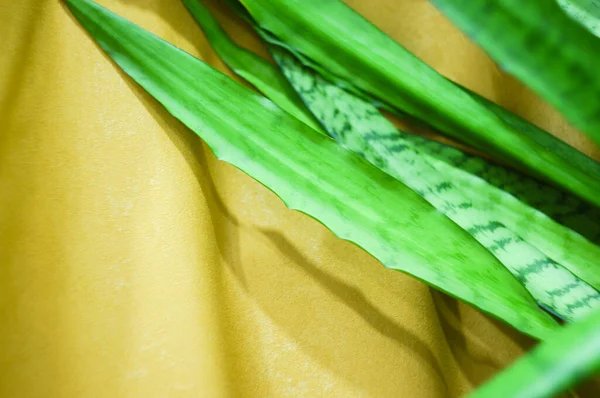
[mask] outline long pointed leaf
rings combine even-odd
[[[265,60],[255,54],[240,47],[231,40],[206,8],[197,0],[182,0],[185,5],[202,28],[206,36],[221,59],[237,74],[249,82],[278,104],[281,108],[315,129],[322,129],[310,114],[301,110],[303,106],[300,100],[295,94],[284,77]]]
[[[316,117],[333,137],[344,146],[359,154],[376,166],[408,186],[470,234],[506,266],[525,286],[532,295],[541,305],[562,318],[571,321],[581,318],[600,305],[600,293],[527,240],[522,239],[517,230],[533,236],[548,249],[556,254],[555,246],[562,241],[546,242],[547,234],[530,234],[530,224],[538,222],[543,215],[517,201],[509,201],[510,197],[475,177],[426,155],[400,132],[371,104],[332,84],[313,71],[305,67],[283,48],[270,47],[273,56],[290,82]],[[600,250],[596,250],[589,260],[594,271],[600,270],[596,262]],[[543,220],[552,227],[561,228],[550,220]],[[572,268],[579,269],[581,264],[573,263],[569,264]],[[582,249],[575,244],[573,250]],[[507,213],[512,218],[505,221]],[[513,205],[509,209],[505,204]]]
[[[556,1],[486,0],[431,0],[444,14],[502,65],[503,69],[519,78],[555,106],[570,120],[598,143],[600,143],[600,75],[597,68],[600,63],[600,41],[592,34],[570,18],[562,11]]]
[[[537,130],[532,132],[518,130],[483,101],[447,80],[338,0],[241,0],[262,29],[269,31],[295,51],[302,54],[342,80],[349,81],[361,90],[417,118],[428,122],[445,132],[499,158],[512,163],[557,184],[592,203],[600,206],[600,196],[597,188],[600,184],[600,165],[547,134],[541,139]]]
[[[587,206],[576,199],[498,165],[493,165],[481,158],[465,154],[459,150],[429,139],[393,130],[388,136],[404,142],[430,157],[429,162],[433,164],[464,191],[470,192],[470,198],[478,201],[478,209],[494,216],[496,222],[506,224],[515,234],[534,246],[547,256],[561,264],[596,288],[600,290],[600,274],[597,261],[600,256],[600,248],[564,227],[555,223],[527,205],[532,201],[539,206],[545,207],[550,215],[557,216],[573,213],[578,216],[576,225],[599,227],[588,216],[599,216]],[[237,47],[223,31],[205,7],[196,7],[193,13],[196,20],[207,34],[210,43],[218,53],[225,53],[229,47]],[[242,69],[238,64],[245,63],[243,68],[250,73],[262,68],[270,68],[268,75],[261,71],[261,75],[273,78],[279,73],[273,66],[261,59],[259,63],[253,58],[247,58],[243,50],[239,48],[222,59],[235,70]],[[294,112],[305,114],[307,108],[298,101],[299,96],[291,89],[272,97],[272,90],[262,91],[278,105],[281,95],[292,96],[283,105],[292,104],[298,108]],[[547,289],[559,291],[563,296],[572,289],[565,289],[571,278],[557,278],[562,285]],[[310,68],[293,59],[292,69],[300,69],[301,74],[317,74]],[[330,108],[341,99],[331,100],[324,98],[321,102],[323,107]],[[500,191],[498,187],[508,188],[510,193],[526,200],[522,202]],[[285,52],[285,45],[282,50],[270,43],[270,51]],[[312,82],[309,86],[316,88],[320,84],[309,76]],[[349,112],[356,113],[353,106],[343,107]],[[551,305],[545,305],[556,313],[562,312]],[[184,0],[184,2],[198,4],[198,0]],[[383,128],[390,128],[389,123],[384,121]],[[289,72],[285,65],[280,63],[281,68]],[[359,100],[358,109],[365,107]],[[265,85],[271,88],[281,83]],[[304,100],[310,103],[310,97],[304,96]],[[340,90],[332,86],[328,91]],[[250,16],[243,15],[252,24]],[[320,89],[311,94],[318,96]],[[484,182],[474,176],[484,178]],[[245,10],[236,8],[239,13]],[[234,6],[239,3],[230,1]],[[545,269],[547,274],[552,269]],[[587,222],[581,224],[582,218]]]
[[[526,333],[542,339],[557,328],[557,324],[539,309],[524,288],[481,246],[474,244],[470,237],[421,198],[394,179],[280,109],[268,100],[237,83],[195,58],[88,0],[69,0],[67,4],[76,17],[120,67],[209,145],[217,157],[236,166],[275,192],[288,206],[316,218],[340,237],[358,244],[390,268],[406,272],[505,321]]]
[[[568,15],[587,29],[596,36],[600,36],[600,1],[596,0],[557,0],[558,3]]]
[[[600,290],[600,274],[597,260],[600,256],[600,248],[570,230],[545,217],[530,206],[541,207],[549,215],[580,227],[596,237],[600,226],[592,221],[599,218],[597,209],[592,209],[584,203],[553,188],[498,165],[494,165],[479,157],[467,154],[457,149],[433,140],[393,130],[388,137],[404,141],[426,155],[438,170],[445,170],[447,177],[477,200],[479,209],[495,216],[497,222],[503,222],[517,235],[595,287]],[[224,33],[205,7],[197,7],[194,13],[197,21],[205,31],[210,31],[207,37],[217,53],[225,52],[227,47],[235,46],[229,37]],[[268,76],[273,77],[279,74],[275,67],[261,59],[254,66],[255,59],[246,57],[242,49],[223,58],[227,64],[232,64],[232,70],[241,69],[237,65],[245,63],[244,67],[251,73],[260,68],[270,68]],[[278,105],[281,95],[292,96],[283,105],[292,104],[297,107],[296,113],[305,113],[309,110],[297,100],[299,98],[293,90],[288,90],[272,97],[272,91],[262,91]],[[317,74],[308,66],[302,65],[299,60],[292,59],[292,69],[300,69],[302,74]],[[323,98],[321,102],[325,108],[331,108],[337,102]],[[270,43],[270,50],[285,51],[285,46],[282,50]],[[347,111],[355,113],[354,107],[344,107]],[[281,67],[289,74],[290,69],[280,63]],[[311,86],[319,85],[311,76]],[[199,0],[183,0],[188,3],[198,3]],[[383,128],[389,128],[389,123],[383,121]],[[564,285],[568,285],[567,279],[559,280]],[[331,87],[328,91],[336,91],[337,87]],[[499,191],[500,187],[512,195]],[[244,15],[248,22],[253,23],[248,16]],[[366,105],[358,103],[359,109]],[[277,84],[266,84],[271,88]],[[309,104],[310,98],[303,98]],[[561,289],[562,295],[568,291]],[[245,10],[236,8],[239,13]],[[230,1],[234,6],[239,3]]]
[[[456,83],[444,78],[449,83],[458,88],[493,114],[513,129],[515,134],[524,136],[533,141],[541,148],[554,154],[573,167],[589,174],[591,178],[600,181],[600,164],[535,125],[480,95]],[[409,120],[414,124],[424,124],[424,123],[388,104],[382,102],[360,90],[350,83],[331,73],[286,43],[278,39],[272,34],[261,28],[252,18],[239,0],[226,0],[230,7],[252,25],[257,32],[267,43],[287,49],[291,53],[305,66],[312,69],[340,87],[367,101],[380,108]],[[572,196],[561,194],[569,204],[565,207],[563,203],[559,206],[561,210],[556,209],[557,204],[552,204],[552,209],[546,208],[551,214],[546,213],[555,219],[555,215],[560,218],[559,222],[564,222],[596,243],[600,236],[589,235],[600,232],[600,227],[596,226],[600,221],[600,214],[597,208],[594,208]],[[591,2],[595,4],[596,0],[558,0],[566,2]],[[544,190],[550,189],[554,192],[560,192],[543,183]],[[581,222],[588,225],[582,229],[577,228]],[[512,173],[521,175],[520,180],[529,180],[520,173]],[[362,28],[374,28],[367,25]],[[593,225],[588,221],[583,220],[592,220]],[[554,211],[561,211],[560,215]],[[290,93],[286,88],[286,93]]]
[[[474,92],[456,83],[444,78],[449,83],[462,91],[495,115],[504,123],[514,130],[515,134],[523,136],[535,142],[535,144],[544,150],[553,153],[559,158],[573,167],[589,174],[591,178],[600,181],[600,164],[535,125],[497,104]],[[317,72],[338,86],[371,103],[375,106],[405,119],[409,119],[413,124],[417,123],[425,124],[417,119],[387,104],[380,101],[358,89],[350,83],[338,77],[314,62],[292,47],[278,39],[255,24],[253,25],[258,34],[268,43],[286,49],[291,53],[305,66]],[[576,199],[577,204],[573,201],[574,197],[570,196],[569,203],[582,211],[589,211],[584,209],[597,209]],[[596,216],[590,218],[596,222],[600,222],[597,211],[593,212]],[[236,10],[243,6],[234,0],[228,0],[229,3],[237,4]],[[395,106],[401,106],[398,102]]]
[[[600,310],[585,319],[568,326],[538,346],[534,350],[470,395],[470,398],[547,398],[554,397],[572,387],[578,383],[600,372]]]
[[[600,244],[600,209],[589,205],[575,197],[533,178],[529,177],[510,169],[491,162],[478,156],[468,154],[459,149],[427,138],[414,135],[406,135],[408,139],[422,151],[435,158],[469,173],[477,176],[492,185],[512,195],[520,201],[538,210],[562,225],[580,234],[596,245]]]

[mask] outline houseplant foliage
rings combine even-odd
[[[376,97],[395,108],[429,123],[447,134],[548,179],[595,204],[599,203],[596,189],[600,175],[600,166],[546,134],[536,129],[515,127],[520,124],[482,99],[450,82],[339,1],[322,2],[317,0],[274,1],[246,0],[242,3],[261,27],[274,35],[291,49],[336,77],[352,84],[360,90]],[[295,34],[298,30],[306,33],[302,35]],[[337,57],[329,56],[334,51]]]
[[[511,367],[493,379],[474,393],[472,397],[513,397],[517,398],[550,397],[573,386],[578,382],[597,373],[600,369],[600,332],[600,312],[596,312],[582,321],[566,327],[549,340],[541,344]]]
[[[596,225],[569,228],[570,222],[544,200],[533,206],[526,193],[516,194],[502,190],[504,183],[493,185],[487,169],[502,171],[500,180],[509,182],[512,171],[459,152],[456,159],[456,150],[397,131],[377,110],[379,106],[429,123],[440,130],[563,188],[567,193],[517,173],[518,184],[529,180],[555,191],[554,202],[571,200],[578,214],[596,214],[598,164],[539,129],[494,104],[443,78],[341,3],[333,1],[325,4],[337,13],[317,15],[317,2],[307,1],[286,8],[282,2],[245,1],[234,4],[253,24],[268,45],[281,70],[232,44],[202,7],[190,0],[186,3],[225,62],[274,102],[238,84],[198,60],[88,0],[66,1],[74,14],[116,63],[174,115],[202,138],[219,158],[236,166],[272,190],[289,206],[319,220],[339,237],[358,244],[389,268],[404,271],[501,319],[527,334],[544,340],[561,328],[538,304],[569,322],[585,317],[597,307],[599,283],[594,263]],[[365,26],[364,35],[347,39],[350,22]],[[397,61],[407,75],[400,79],[389,67],[389,59]],[[305,38],[294,37],[293,29],[309,29]],[[471,170],[463,164],[472,161],[486,170]],[[341,55],[337,61],[325,55],[334,48]],[[533,223],[543,226],[531,232],[522,225]],[[571,335],[591,329],[572,327]],[[354,48],[371,48],[365,57]],[[414,86],[415,75],[426,87]],[[325,23],[333,28],[328,30],[317,28]],[[393,144],[380,139],[393,136]],[[567,386],[559,383],[548,391]],[[387,88],[382,78],[394,83]]]
[[[600,99],[597,94],[600,89],[600,77],[597,72],[597,66],[600,61],[600,43],[594,35],[572,19],[564,12],[556,1],[530,2],[523,2],[516,0],[503,0],[492,2],[481,0],[436,0],[432,2],[476,42],[480,45],[508,71],[518,77],[554,105],[578,127],[590,135],[596,142],[600,142]],[[586,10],[592,10],[590,2],[577,0],[573,2],[562,2],[563,6],[580,7],[587,2]],[[506,26],[512,27],[506,34],[500,35],[493,34]]]
[[[558,3],[568,15],[596,36],[600,36],[600,1],[596,0],[557,0]]]
[[[291,208],[299,210],[318,219],[340,237],[355,242],[390,268],[401,269],[488,312],[493,313],[527,333],[543,338],[559,326],[551,317],[539,310],[528,293],[493,256],[483,248],[474,244],[466,233],[405,186],[352,153],[343,149],[332,140],[281,110],[270,101],[235,82],[200,61],[91,2],[75,1],[68,3],[76,16],[116,62],[174,115],[202,137],[218,158],[233,164],[271,189]],[[433,228],[444,228],[444,233],[430,234]],[[241,106],[245,114],[238,112]]]

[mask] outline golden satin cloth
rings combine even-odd
[[[507,326],[403,274],[386,269],[359,248],[337,238],[315,220],[288,209],[271,192],[230,165],[217,161],[200,139],[178,122],[111,62],[60,2],[53,0],[1,0],[0,13],[0,397],[440,397],[464,395],[522,355],[533,342]],[[582,149],[590,146],[556,112],[502,72],[425,0],[351,0],[350,5],[443,74],[503,104]],[[99,3],[233,76],[219,60],[182,4],[175,0],[103,0]],[[239,43],[265,54],[254,34],[216,0],[211,3],[222,23]]]

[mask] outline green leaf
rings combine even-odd
[[[600,310],[584,319],[566,327],[538,346],[534,350],[470,395],[471,398],[539,398],[554,397],[599,372],[600,368]]]
[[[237,74],[253,85],[289,113],[315,129],[322,129],[315,121],[311,114],[303,110],[303,105],[286,80],[270,63],[253,53],[238,46],[230,39],[204,5],[197,0],[182,0],[194,18],[202,28],[206,36],[221,59]]]
[[[596,288],[600,290],[600,274],[597,261],[600,256],[600,248],[567,228],[557,224],[530,207],[532,203],[544,209],[554,218],[569,222],[597,235],[600,228],[593,220],[598,218],[598,209],[591,208],[574,197],[565,194],[551,187],[498,165],[492,164],[477,156],[468,155],[457,149],[426,138],[400,132],[395,130],[387,136],[403,141],[432,158],[429,162],[437,162],[436,168],[443,170],[454,180],[453,184],[458,183],[479,201],[478,207],[496,218],[492,221],[505,223],[517,235],[537,248],[547,256],[561,264]],[[218,25],[205,7],[196,9],[196,19],[206,32],[209,28],[213,33],[207,37],[217,53],[225,51],[220,47],[235,45],[222,30],[206,24],[207,19]],[[270,69],[268,76],[276,76],[281,74],[270,64],[261,59],[256,65],[250,65],[255,59],[245,59],[243,51],[223,59],[228,64],[239,64],[244,60],[249,71],[254,71],[264,67]],[[300,69],[299,73],[306,75],[312,82],[309,87],[325,86],[325,91],[340,91],[335,87],[327,88],[323,79],[312,78],[311,74],[317,73],[308,66],[303,66],[296,59],[291,59],[293,69]],[[296,113],[306,113],[307,109],[293,90],[286,90],[284,95],[293,97],[286,101],[297,106]],[[324,108],[331,108],[340,98],[329,100],[325,94],[321,100]],[[382,129],[391,129],[389,123],[384,120],[367,127],[371,129],[382,123]],[[272,97],[270,91],[262,91],[278,105],[280,96]],[[502,188],[517,197],[519,201],[495,188]],[[271,44],[270,49],[281,56],[281,51]],[[350,102],[358,102],[358,109],[366,107],[358,101],[350,98]],[[306,103],[314,105],[310,97],[303,96]],[[563,287],[569,284],[567,279],[559,279]],[[291,69],[280,63],[289,76]],[[355,107],[347,106],[349,112],[356,113]],[[466,172],[462,173],[453,169],[458,168]],[[352,95],[342,93],[338,97]],[[197,3],[198,0],[184,0]],[[397,173],[390,172],[393,176],[397,177]],[[249,16],[244,17],[251,23]],[[564,294],[570,289],[562,290]],[[376,110],[371,110],[376,116]]]
[[[480,178],[486,182],[510,194],[525,204],[543,213],[558,223],[578,233],[597,246],[600,241],[600,209],[589,205],[576,197],[561,191],[540,181],[522,174],[511,169],[494,163],[478,156],[469,154],[457,148],[427,138],[414,135],[406,135],[406,139],[410,140],[421,151],[437,159]]]
[[[566,15],[555,1],[487,0],[431,0],[444,14],[478,44],[508,72],[514,75],[537,92],[565,115],[573,124],[581,129],[600,144],[600,75],[597,68],[600,63],[600,41],[589,32]]]
[[[599,268],[600,248],[598,244],[600,237],[600,226],[597,221],[600,217],[600,210],[580,201],[575,197],[564,193],[550,186],[511,170],[492,163],[480,157],[468,154],[456,148],[422,137],[405,133],[404,138],[409,141],[420,151],[439,161],[460,169],[472,176],[468,179],[478,186],[473,176],[479,177],[486,183],[502,192],[489,188],[490,201],[486,202],[493,207],[483,207],[498,214],[498,218],[518,235],[535,246],[544,253],[596,288],[600,291],[600,275]],[[536,221],[527,223],[527,217]]]
[[[550,185],[509,168],[501,166],[477,156],[470,155],[460,150],[433,140],[415,135],[410,135],[411,140],[421,142],[422,150],[426,148],[428,153],[437,158],[478,176],[490,183],[510,193],[527,204],[541,211],[556,221],[580,234],[595,244],[600,243],[600,209],[580,199],[574,195],[566,193]],[[600,178],[598,163],[575,150],[564,142],[558,140],[543,130],[515,114],[477,94],[455,83],[452,83],[488,109],[517,132],[535,141],[537,145],[566,159],[576,168],[588,171],[592,178]],[[359,91],[353,86],[332,75],[295,51],[290,51],[290,47],[261,31],[260,27],[254,26],[267,42],[286,49],[296,56],[303,65],[319,73],[337,85],[380,108],[406,118],[407,116]],[[600,278],[595,271],[592,279],[597,280]],[[277,104],[277,99],[265,94]],[[410,119],[414,123],[416,119]]]
[[[67,4],[76,17],[120,67],[178,118],[205,141],[218,158],[234,165],[276,193],[288,207],[301,211],[317,219],[338,236],[362,247],[389,268],[406,272],[507,322],[523,332],[542,339],[559,326],[536,306],[532,298],[514,277],[482,247],[474,243],[471,237],[408,188],[354,154],[340,147],[337,143],[284,112],[270,101],[225,76],[199,60],[88,0],[68,0]]]
[[[287,46],[343,81],[350,82],[360,90],[431,125],[452,136],[529,172],[552,182],[596,205],[600,205],[600,196],[597,188],[600,184],[600,165],[541,130],[520,130],[493,109],[489,103],[450,82],[338,0],[242,0],[243,4],[263,30],[270,32]]]
[[[269,50],[287,78],[309,108],[334,139],[345,147],[362,156],[374,165],[405,184],[471,235],[505,265],[509,271],[519,279],[541,306],[569,322],[588,314],[600,305],[600,293],[562,265],[556,262],[557,256],[563,257],[574,272],[586,266],[592,275],[599,275],[597,260],[600,256],[600,249],[519,201],[472,175],[429,156],[419,150],[405,134],[399,131],[371,104],[334,85],[315,72],[305,67],[285,50],[272,46]],[[580,264],[571,255],[571,251],[584,253],[586,263]],[[555,233],[550,242],[547,227]],[[534,242],[544,246],[545,252],[536,246]],[[573,238],[580,238],[575,244],[571,244]],[[522,239],[527,235],[531,240]],[[590,247],[594,252],[586,252]]]
[[[579,23],[596,36],[600,36],[600,0],[556,0],[561,7],[571,18]]]
[[[587,171],[593,179],[600,181],[600,166],[596,161],[579,152],[572,147],[526,120],[476,93],[458,84],[445,79],[450,83],[464,92],[487,109],[512,128],[515,132],[532,140],[543,150],[555,153],[558,157],[572,164],[577,169]],[[351,84],[330,73],[288,45],[262,29],[250,20],[259,35],[268,43],[286,49],[292,54],[305,66],[315,71],[338,86],[371,103],[378,108],[383,109],[405,119],[409,119],[413,123],[424,123],[370,96],[359,90]],[[590,218],[576,217],[577,222],[585,220],[593,220],[596,227],[588,226],[583,230],[587,232],[590,228],[595,231],[600,227],[596,225],[600,219],[598,209],[587,204],[571,195],[565,195],[568,199],[570,206],[576,206],[578,214],[582,213],[595,214]],[[241,5],[236,0],[227,0],[238,5],[234,9],[239,13]],[[573,225],[576,220],[570,220],[568,224]],[[596,237],[591,238],[595,242]]]

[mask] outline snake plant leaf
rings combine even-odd
[[[305,67],[283,48],[270,47],[271,53],[287,78],[309,108],[333,138],[345,147],[362,156],[374,165],[405,184],[466,231],[485,247],[497,258],[520,280],[540,305],[565,320],[572,321],[581,318],[600,306],[600,293],[591,286],[517,233],[524,233],[532,236],[554,254],[564,254],[570,261],[569,252],[555,251],[556,240],[549,243],[543,227],[540,234],[531,234],[531,225],[544,216],[516,200],[509,201],[511,197],[468,173],[432,158],[422,152],[387,120],[374,106],[329,82],[315,72]],[[596,248],[595,255],[587,252],[588,266],[597,271],[600,248]],[[546,218],[546,224],[559,229],[566,229]],[[579,264],[571,263],[572,268],[578,269]],[[583,249],[575,245],[570,249],[577,250]],[[507,212],[510,220],[503,219]]]
[[[556,0],[563,10],[573,19],[578,22],[596,36],[600,37],[600,0]]]
[[[533,124],[499,105],[457,83],[444,79],[448,82],[463,91],[473,99],[485,107],[513,129],[518,134],[529,138],[546,151],[555,153],[558,157],[571,164],[577,169],[585,171],[596,181],[600,181],[600,164],[582,153]],[[371,96],[360,90],[352,84],[338,77],[308,58],[286,43],[278,39],[271,33],[263,29],[255,22],[241,3],[237,0],[226,0],[227,4],[239,15],[248,22],[267,43],[286,49],[291,53],[305,66],[314,70],[330,81],[359,97],[370,102],[377,107],[405,119],[409,119],[413,124],[418,125],[425,123]],[[577,212],[569,211],[568,214],[594,213],[594,217],[569,216],[569,226],[581,221],[585,224],[589,224],[586,220],[593,220],[600,221],[597,209],[585,204],[580,200],[576,200],[574,196],[566,195],[570,204],[577,208]],[[585,231],[596,228],[589,226]],[[549,187],[548,183],[543,186]],[[522,173],[516,173],[522,176]],[[305,107],[301,108],[305,111]]]
[[[487,109],[512,128],[516,133],[527,137],[546,150],[554,153],[560,158],[570,163],[577,169],[587,171],[593,179],[600,181],[600,165],[592,159],[528,121],[497,104],[459,84],[446,79],[450,83],[464,92]],[[305,66],[315,71],[338,86],[371,103],[375,106],[405,119],[409,119],[414,125],[425,124],[417,119],[366,94],[347,82],[334,75],[288,45],[262,29],[252,21],[249,21],[264,40],[272,45],[284,48],[292,54]],[[598,209],[575,199],[574,195],[567,195],[571,203],[583,212],[589,209]],[[241,6],[236,0],[228,0],[228,2],[238,4],[235,8],[238,13]],[[599,221],[598,211],[592,211],[596,216],[588,219]],[[522,175],[524,173],[516,173]]]
[[[540,211],[558,223],[578,233],[595,245],[600,244],[600,209],[590,205],[576,197],[561,191],[549,185],[511,169],[489,161],[481,157],[467,153],[459,149],[440,142],[416,135],[407,134],[406,139],[410,140],[421,151],[448,164],[461,169],[484,180],[488,183],[510,194],[522,202]]]
[[[561,264],[596,288],[600,290],[600,274],[597,261],[600,256],[600,248],[580,236],[569,229],[557,224],[530,208],[531,203],[546,210],[546,214],[588,229],[597,234],[600,226],[591,220],[598,219],[598,210],[591,207],[575,198],[546,185],[501,166],[493,164],[479,157],[467,154],[457,149],[427,138],[397,131],[398,139],[407,141],[419,151],[432,158],[429,162],[436,162],[438,170],[447,170],[455,185],[461,180],[460,186],[470,192],[479,193],[479,208],[494,214],[496,218],[509,225],[512,231],[536,247],[546,255]],[[230,47],[235,45],[222,29],[214,28],[219,25],[204,6],[195,9],[197,21],[205,31],[210,29],[212,33],[207,38],[217,53],[225,52],[224,46]],[[249,63],[256,62],[256,65],[245,65],[249,71],[255,71],[259,68],[270,68],[268,76],[272,78],[279,74],[275,67],[261,59],[247,59],[242,51],[238,51],[223,59],[226,63],[239,64],[243,60]],[[297,74],[305,75],[314,83],[314,87],[331,85],[309,75],[316,72],[296,59],[290,58],[291,66],[286,68],[286,62],[279,62],[282,69],[289,74],[295,69]],[[274,97],[271,91],[262,91],[278,105],[281,95],[294,96],[285,102],[297,106],[296,113],[304,114],[309,111],[303,104],[299,104],[298,95],[292,90],[287,90]],[[270,49],[280,61],[285,52],[285,47],[281,50],[270,44]],[[323,97],[324,107],[330,107],[348,94],[341,93],[334,102]],[[382,124],[384,129],[389,129],[389,123],[382,121],[374,124]],[[303,99],[309,104],[313,103],[310,96]],[[514,196],[502,192],[497,188],[502,188]],[[354,107],[344,107],[355,113]],[[559,282],[568,285],[567,278]],[[452,170],[455,168],[462,169],[463,173]],[[366,106],[358,102],[358,109]],[[197,3],[199,0],[184,0]],[[276,84],[266,84],[268,88]],[[318,90],[312,96],[319,95]],[[371,113],[375,115],[375,111],[371,108]],[[244,16],[250,23],[249,16]],[[241,69],[234,66],[232,70]],[[331,91],[338,90],[332,86]]]
[[[476,156],[467,154],[459,149],[428,139],[410,134],[403,134],[404,139],[410,141],[418,150],[439,162],[443,162],[464,172],[464,173],[453,172],[457,180],[466,182],[461,184],[469,188],[472,195],[485,188],[489,196],[487,202],[481,201],[480,208],[497,214],[499,219],[522,238],[587,282],[600,291],[600,276],[599,267],[600,249],[598,245],[599,217],[600,210],[592,207],[581,201],[552,187]],[[476,176],[482,180],[478,184]]]
[[[596,205],[600,205],[600,196],[597,188],[600,182],[600,165],[590,160],[573,160],[587,157],[574,149],[565,150],[565,144],[546,134],[541,143],[538,136],[517,129],[479,99],[446,79],[344,4],[339,0],[241,0],[242,3],[262,29],[271,33],[294,50],[337,77],[352,84],[366,93],[421,120],[425,121],[444,132],[498,158],[554,183]],[[559,150],[553,150],[554,142]],[[583,163],[590,167],[579,167]]]
[[[197,0],[183,0],[184,4],[201,27],[214,49],[222,60],[237,74],[246,80],[289,113],[315,129],[321,129],[309,112],[305,111],[299,98],[282,75],[267,61],[255,54],[240,47],[230,39],[205,6]]]
[[[470,398],[547,398],[554,397],[590,377],[600,372],[600,311],[597,311],[586,318],[567,326],[546,341],[540,344],[531,352],[470,395]]]
[[[600,41],[591,33],[569,17],[561,9],[556,1],[484,0],[431,0],[444,14],[478,44],[508,72],[514,75],[533,89],[558,109],[573,123],[600,144],[600,76],[597,69],[600,62]]]
[[[578,233],[594,244],[600,243],[600,209],[590,205],[574,196],[563,192],[554,187],[509,168],[496,164],[476,155],[471,155],[459,149],[428,138],[406,133],[405,138],[411,141],[420,150],[437,159],[475,175],[489,183],[509,193],[526,204],[542,212],[557,222]],[[506,122],[522,133],[534,137],[542,145],[551,150],[560,152],[565,158],[569,158],[573,161],[581,161],[578,165],[581,169],[593,170],[598,165],[588,157],[571,156],[572,148],[560,141],[554,139],[546,132],[516,115],[471,91],[461,87],[477,100],[494,112]],[[260,36],[273,46],[278,46],[288,50],[306,67],[319,73],[323,72],[328,80],[333,76],[319,68],[296,52],[290,51],[290,47],[262,31],[254,22],[240,3],[235,0],[226,0],[230,6],[257,30]],[[294,112],[305,114],[309,112],[304,104],[298,104],[296,93],[285,88],[285,96],[292,96],[282,103],[279,96],[273,96],[272,92],[261,90],[266,96],[285,109],[291,104],[298,107]],[[215,33],[220,35],[220,40],[209,40],[217,52],[224,41],[230,40],[223,31],[214,29]],[[270,69],[268,76],[279,75],[270,63],[263,63],[259,56],[260,65],[252,66],[252,71],[262,67]],[[593,281],[595,288],[600,288],[600,277],[594,269],[586,280]],[[335,84],[354,94],[358,93],[348,84],[335,80]],[[597,249],[596,245],[582,250],[578,253],[594,253]],[[227,62],[241,62],[232,58],[223,59]],[[381,107],[382,104],[366,98],[376,106]],[[202,18],[195,19],[202,25]],[[247,59],[246,62],[254,62],[254,59]],[[210,13],[205,7],[203,12]],[[556,242],[555,238],[548,241]],[[276,86],[274,82],[269,86]]]
[[[338,236],[359,245],[389,268],[406,272],[507,322],[523,332],[542,339],[560,327],[552,318],[539,309],[532,298],[516,279],[490,254],[467,234],[408,188],[335,142],[282,110],[264,97],[236,82],[194,57],[88,0],[66,0],[70,10],[111,58],[130,76],[164,106],[168,111],[201,137],[218,158],[235,166],[276,193],[289,208],[301,211],[317,219]]]

